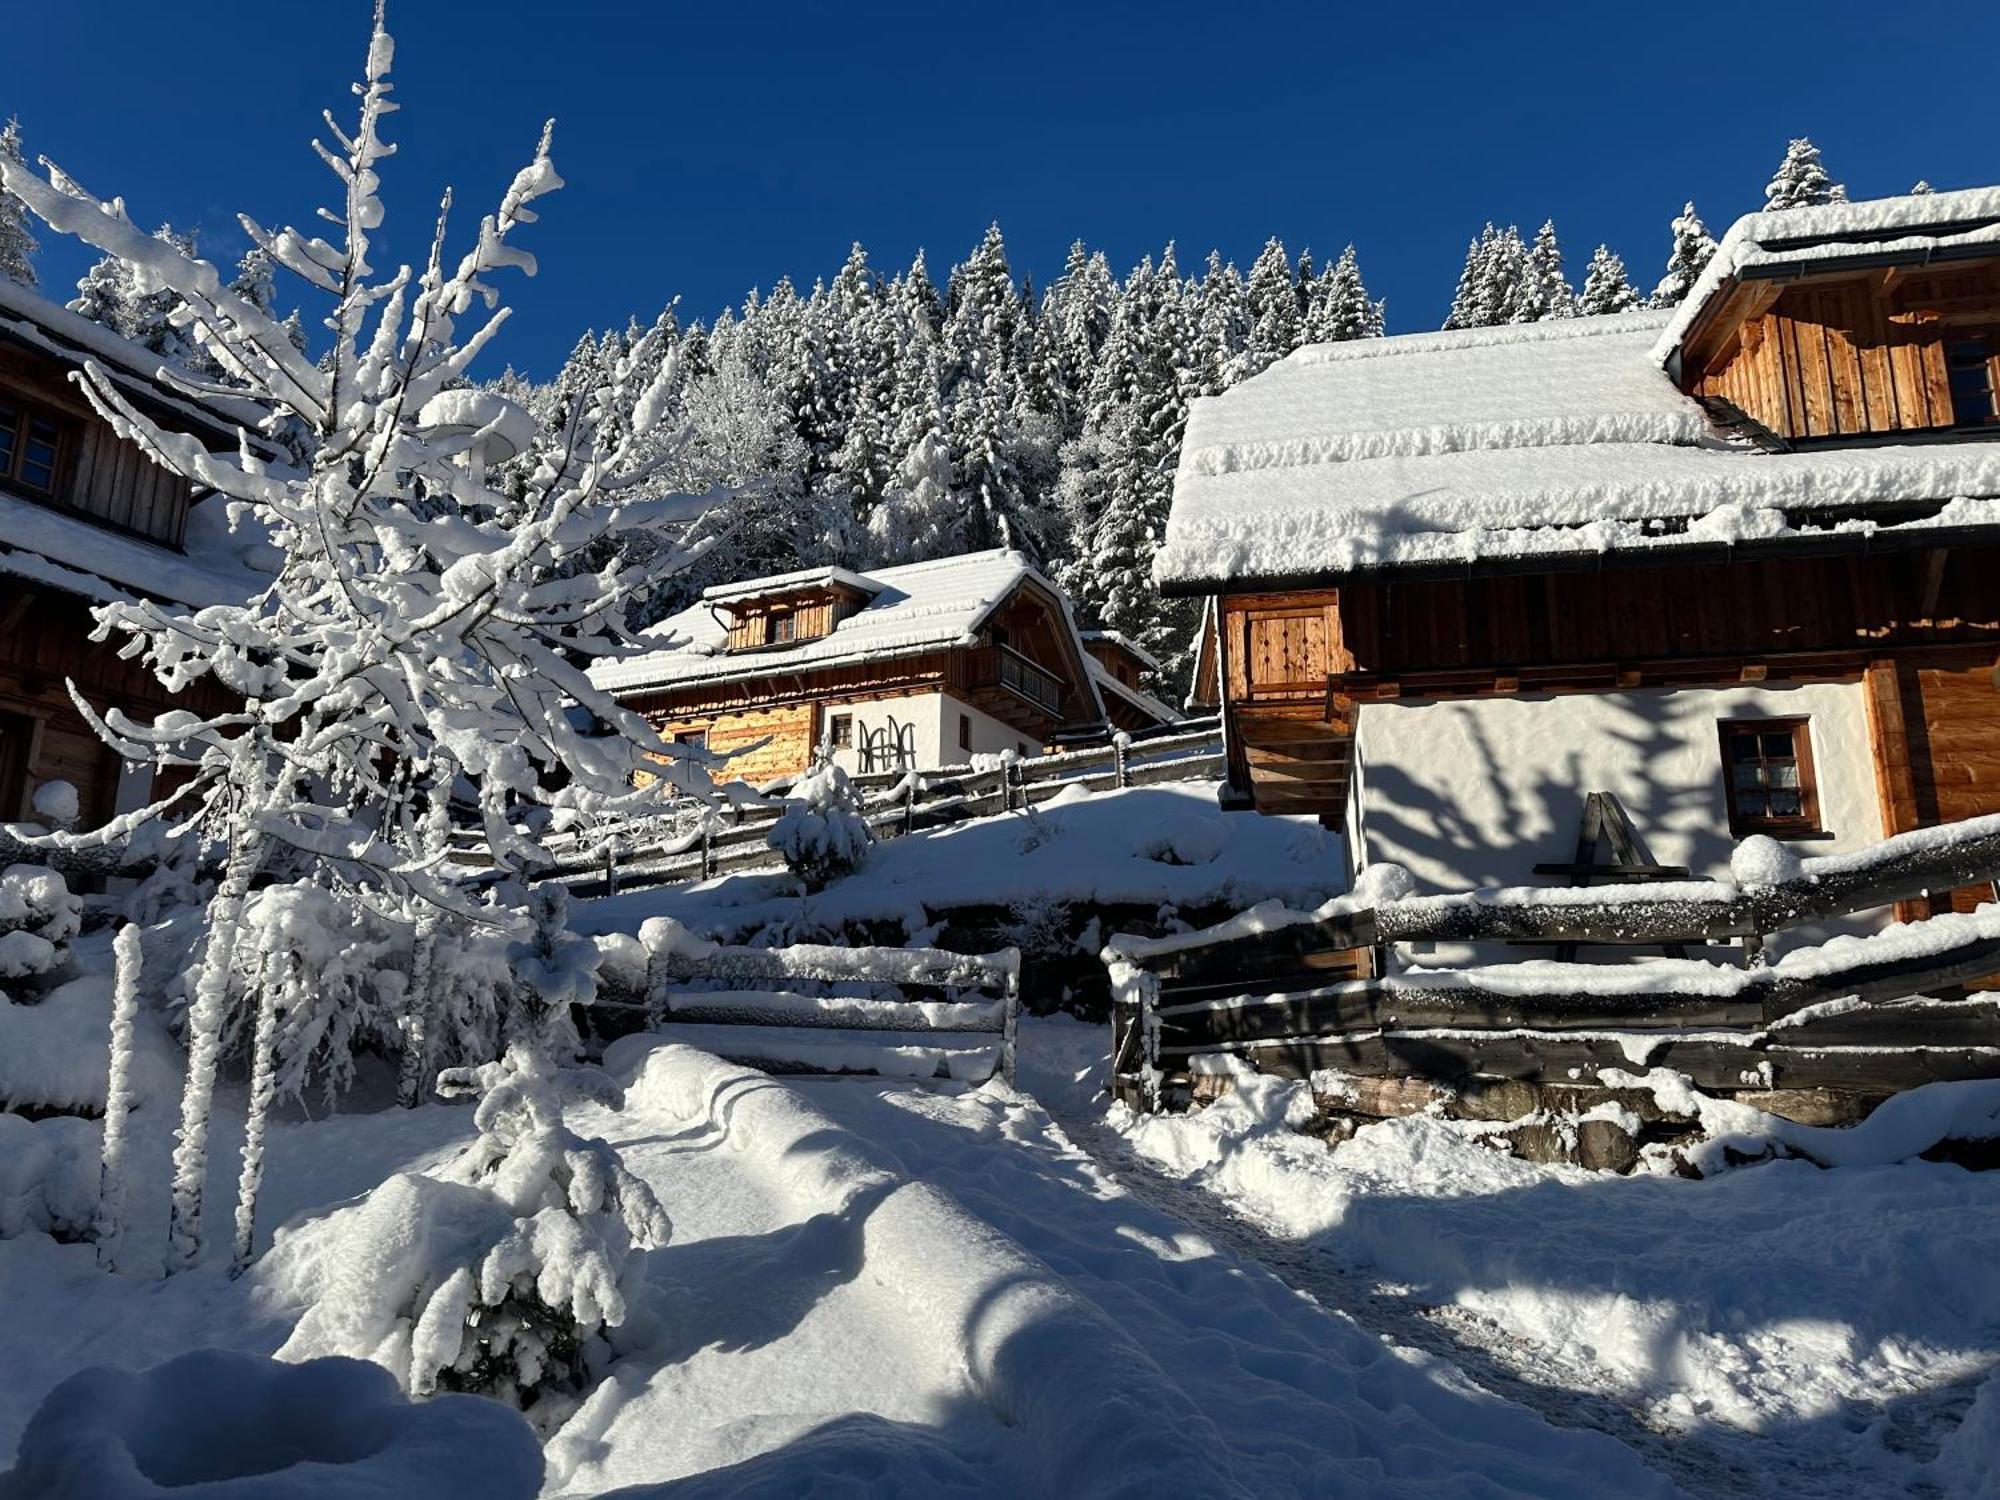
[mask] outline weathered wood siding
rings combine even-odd
[[[1954,421],[1945,361],[1946,341],[1971,329],[2000,327],[2000,271],[1989,265],[1956,270],[1879,273],[1789,287],[1738,326],[1700,370],[1687,372],[1688,388],[1696,394],[1724,397],[1781,437],[1800,440],[1951,427]],[[2000,384],[2000,355],[1995,355],[1995,379]]]
[[[24,817],[33,789],[48,780],[67,780],[79,787],[84,826],[94,826],[112,813],[120,771],[119,762],[76,709],[65,684],[71,680],[99,713],[114,706],[144,720],[173,705],[204,711],[224,706],[212,687],[174,698],[139,663],[119,658],[112,646],[92,644],[87,638],[93,627],[87,603],[68,594],[26,586],[9,577],[0,588],[0,712],[15,737],[26,740],[25,754],[0,756],[0,822]]]
[[[54,416],[64,428],[53,505],[176,548],[183,540],[192,490],[186,480],[148,459],[136,445],[122,439],[87,405],[63,377],[61,367],[14,347],[0,344],[0,390]]]
[[[740,779],[754,785],[804,771],[809,765],[816,738],[817,716],[813,704],[804,703],[689,719],[658,719],[655,725],[665,738],[696,732],[705,734],[707,747],[714,753],[732,757],[717,773],[723,779]]]

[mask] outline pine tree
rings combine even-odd
[[[1764,191],[1766,211],[1779,211],[1840,201],[1846,198],[1846,189],[1831,179],[1822,162],[1820,151],[1809,138],[1792,138],[1780,164]]]
[[[1665,275],[1653,293],[1652,305],[1659,308],[1675,307],[1685,299],[1716,252],[1717,244],[1696,211],[1694,203],[1688,200],[1683,210],[1672,222],[1672,245]]]
[[[1631,285],[1622,259],[1613,253],[1604,245],[1599,245],[1594,252],[1583,287],[1577,302],[1577,311],[1585,316],[1623,312],[1638,307],[1640,302],[1637,292]]]
[[[1909,190],[1909,195],[1915,196],[1932,194],[1935,190],[1927,179],[1919,179]]]
[[[0,190],[0,276],[27,287],[38,285],[33,262],[40,245],[30,229],[25,206],[10,194]],[[0,155],[17,166],[23,164],[19,120],[11,117],[0,130]]]
[[[1562,252],[1551,220],[1543,223],[1525,257],[1521,283],[1509,320],[1517,324],[1573,316],[1577,310],[1577,296],[1564,275]]]
[[[1522,303],[1528,275],[1528,250],[1515,226],[1500,231],[1490,220],[1471,244],[1444,328],[1451,329],[1486,327],[1512,322]]]
[[[1252,266],[1246,285],[1246,305],[1252,323],[1245,352],[1245,373],[1253,375],[1294,351],[1300,344],[1300,318],[1298,297],[1292,267],[1281,240],[1271,238]]]
[[[1369,297],[1362,279],[1354,246],[1349,244],[1336,262],[1321,275],[1313,301],[1311,319],[1305,335],[1308,342],[1337,342],[1382,335],[1384,325],[1383,307]]]

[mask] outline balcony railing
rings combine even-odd
[[[1060,715],[1062,692],[1060,681],[1053,675],[1010,647],[1002,645],[997,648],[1000,684],[1052,715]]]

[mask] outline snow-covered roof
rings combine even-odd
[[[1653,353],[1672,315],[1644,312],[1306,347],[1227,393],[1193,403],[1156,578],[1179,593],[1393,569],[1452,571],[1504,559],[1580,560],[1615,551],[1682,548],[1887,529],[1870,508],[1901,501],[1928,505],[1896,530],[2000,526],[2000,444],[1970,440],[1772,454],[1714,425],[1703,405],[1678,391]]]
[[[1184,717],[1169,705],[1151,694],[1125,684],[1094,658],[1086,657],[1086,667],[1100,695],[1110,694],[1132,705],[1162,723],[1176,722]]]
[[[1141,663],[1146,669],[1157,672],[1162,670],[1162,664],[1156,656],[1136,641],[1118,630],[1098,628],[1081,631],[1081,638],[1086,642],[1104,642],[1114,646],[1128,654]]]
[[[165,362],[156,353],[125,339],[101,325],[4,277],[0,277],[0,336],[9,337],[78,369],[87,360],[94,360],[120,386],[142,401],[165,409],[183,420],[206,428],[233,446],[240,426],[250,428],[255,442],[255,425],[264,414],[253,402],[182,393],[166,386],[158,375]]]
[[[187,518],[183,552],[110,530],[0,489],[0,573],[41,583],[99,602],[125,601],[143,595],[197,607],[247,600],[271,581],[272,561],[268,533],[250,516],[234,526],[221,500],[193,506]]]
[[[1706,268],[1659,336],[1652,355],[1664,365],[1720,293],[1737,281],[1801,274],[1830,262],[1899,263],[2000,255],[2000,186],[1807,206],[1745,215],[1728,230]]]
[[[705,602],[743,601],[820,587],[842,586],[860,593],[872,595],[881,592],[881,586],[875,579],[838,566],[824,566],[712,586],[704,590],[700,597]]]
[[[662,642],[661,650],[593,665],[588,674],[598,688],[622,693],[704,682],[751,679],[816,667],[898,658],[950,646],[971,645],[992,612],[1025,581],[1040,583],[1059,602],[1064,596],[1018,552],[999,549],[849,575],[872,599],[825,636],[750,652],[728,653],[726,624],[712,611],[710,598],[659,623],[646,633]],[[808,573],[759,579],[729,586],[727,597],[753,597]]]

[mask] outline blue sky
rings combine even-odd
[[[608,4],[391,0],[403,151],[390,165],[391,254],[421,254],[438,188],[454,183],[467,231],[555,115],[557,162],[568,181],[528,240],[543,262],[537,282],[508,288],[516,313],[498,357],[548,375],[584,327],[649,316],[677,292],[687,314],[707,316],[755,286],[832,274],[855,238],[892,269],[923,245],[940,272],[999,218],[1017,271],[1052,276],[1079,235],[1124,267],[1172,238],[1189,266],[1214,246],[1246,267],[1269,234],[1328,259],[1351,239],[1395,332],[1437,325],[1466,242],[1484,220],[1557,223],[1575,277],[1600,239],[1625,255],[1643,286],[1658,277],[1670,218],[1691,195],[1715,231],[1752,206],[1790,134],[1810,133],[1855,196],[1999,181],[1990,62],[2000,51],[2000,5],[1823,3],[1764,14],[1760,7],[1274,3],[1059,4]],[[330,183],[305,147],[322,106],[344,116],[365,37],[366,0],[164,6],[153,0],[27,5],[9,17],[9,66],[0,72],[0,114],[19,113],[28,141],[100,193],[123,192],[136,219],[200,226],[213,259],[242,250],[233,212],[303,222]],[[88,258],[48,246],[43,280],[64,293]]]

